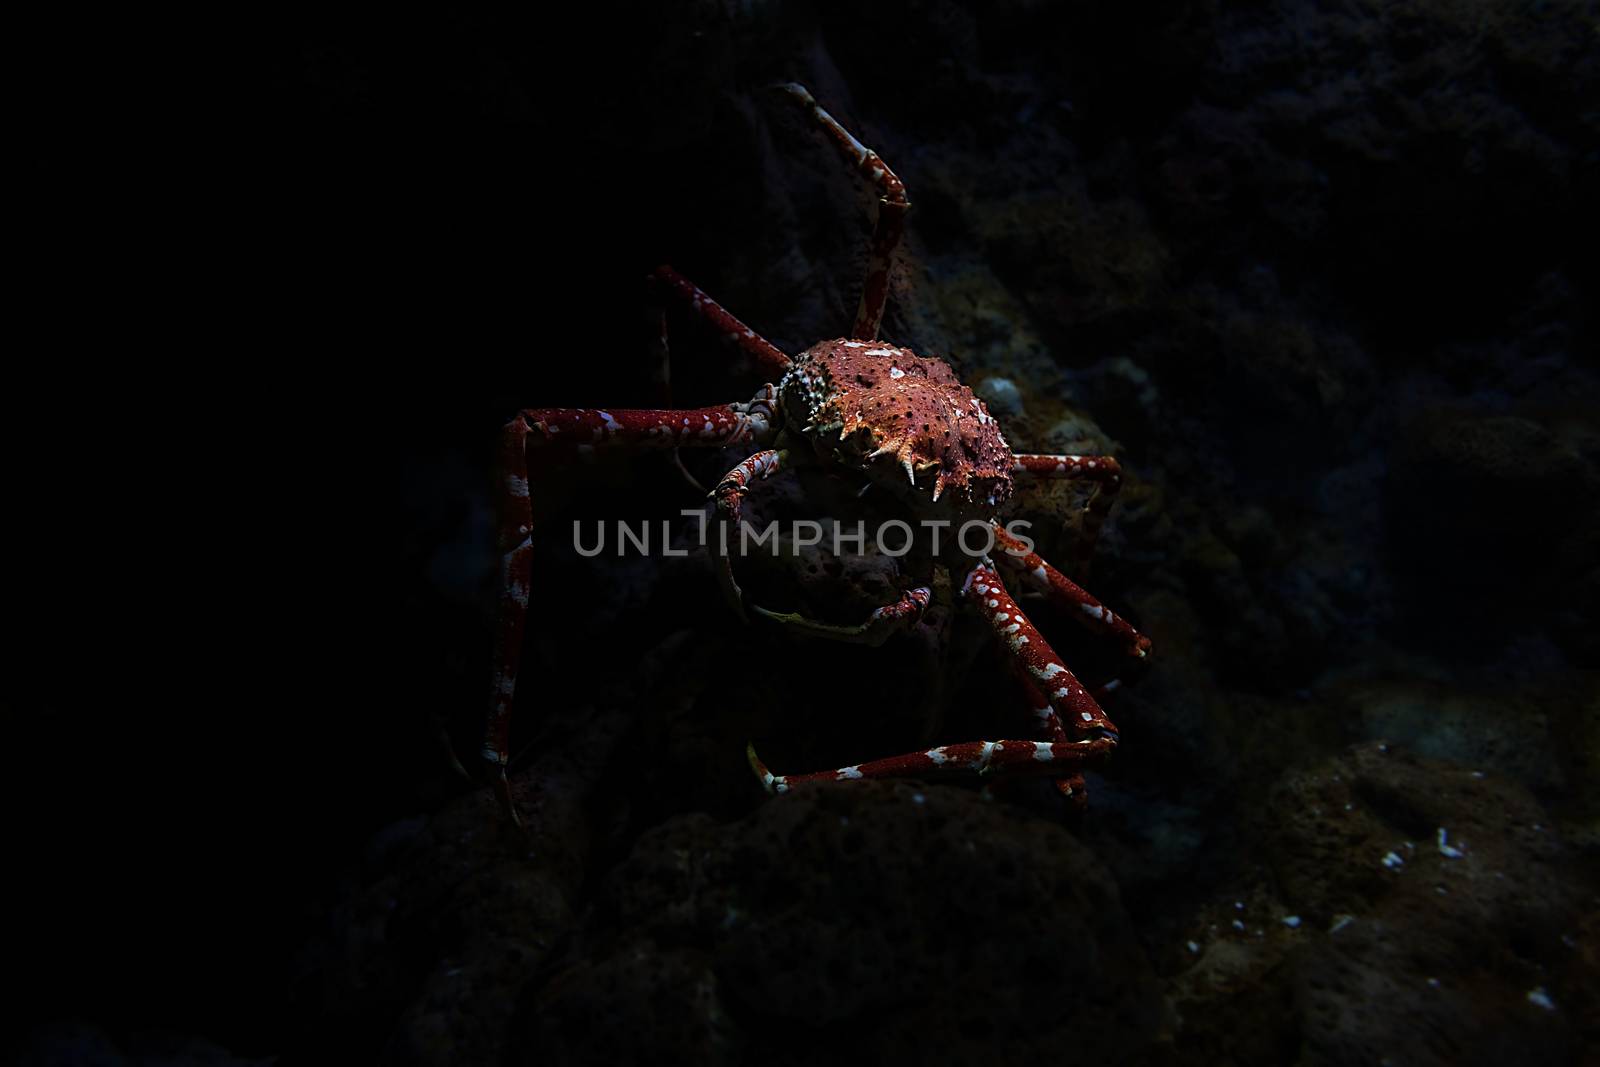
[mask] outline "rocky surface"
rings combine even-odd
[[[1502,775],[1420,758],[1396,746],[1375,742],[1277,782],[1252,827],[1257,863],[1192,916],[1183,945],[1167,950],[1180,1024],[1174,1036],[1184,1062],[1221,1058],[1237,1046],[1266,1061],[1439,1063],[1566,1062],[1576,1058],[1594,1013],[1596,982],[1586,917],[1594,904],[1572,880],[1573,851],[1530,794]]]
[[[1110,878],[1088,850],[1064,831],[967,792],[875,783],[861,789],[821,786],[765,806],[739,822],[720,825],[700,815],[673,819],[640,837],[628,858],[605,877],[562,972],[534,991],[527,1058],[592,1063],[641,1061],[808,1063],[846,1046],[867,1059],[981,1063],[1000,1056],[1047,1056],[1067,1042],[1089,1055],[1110,1057],[1144,1046],[1164,1013],[1160,992]]]

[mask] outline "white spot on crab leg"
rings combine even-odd
[[[994,621],[1001,622],[1009,620],[1010,616],[1009,614],[1003,611],[997,611],[994,615]]]
[[[1051,679],[1057,675],[1065,672],[1066,668],[1059,663],[1051,662],[1039,668],[1034,672],[1037,677],[1043,680],[1047,680]]]
[[[1053,758],[1053,752],[1051,744],[1048,742],[1039,741],[1034,743],[1035,746],[1034,759],[1043,762],[1050,762]]]
[[[943,747],[927,750],[925,754],[933,765],[941,765],[948,761]]]
[[[526,498],[530,495],[527,477],[516,474],[506,476],[506,490],[513,498]]]
[[[599,414],[604,424],[605,432],[613,434],[621,430],[621,426],[608,411],[600,411]]]
[[[896,350],[889,348],[874,348],[866,350],[865,354],[871,356],[891,356],[896,354]]]
[[[1101,605],[1085,603],[1080,605],[1081,609],[1090,616],[1097,619],[1105,620],[1108,613]]]
[[[897,380],[905,376],[905,372],[896,366],[890,368],[889,375],[891,379]]]
[[[990,598],[985,602],[988,607],[993,608],[997,608],[999,605],[999,599]],[[984,590],[980,590],[981,593]]]
[[[1036,581],[1042,585],[1048,585],[1048,574],[1042,564],[1033,569],[1030,573]]]
[[[861,348],[865,346],[861,342],[851,341],[845,341],[843,346],[851,348]]]
[[[842,768],[838,771],[835,780],[860,779],[864,777],[858,765]]]
[[[1093,715],[1087,711],[1080,712],[1081,719],[1086,722],[1092,722],[1094,719]]]

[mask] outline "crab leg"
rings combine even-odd
[[[1111,457],[1099,455],[1049,454],[1015,454],[1015,473],[1047,478],[1058,478],[1092,480],[1109,483],[1112,493],[1120,484],[1121,474],[1119,461]]]
[[[1092,631],[1109,634],[1121,640],[1129,657],[1141,660],[1147,657],[1152,643],[1124,619],[1116,615],[1095,598],[1073,582],[998,524],[992,524],[996,543],[1001,550],[1000,559],[1008,568],[1022,576],[1025,582],[1059,604],[1071,609],[1072,617]]]
[[[1009,594],[992,564],[986,560],[976,565],[963,583],[962,595],[972,601],[1000,639],[1046,696],[1051,708],[1062,722],[1080,732],[1103,731],[1115,737],[1117,731],[1090,694],[1060,659]]]
[[[687,304],[692,312],[705,320],[728,340],[747,353],[768,376],[779,377],[788,370],[792,362],[789,356],[756,333],[692,283],[667,265],[661,265],[649,276],[652,284]]]
[[[1108,756],[1116,747],[1116,729],[1011,599],[992,566],[982,562],[973,568],[963,587],[963,595],[978,600],[992,626],[1011,649],[1019,665],[1040,692],[1063,737],[1048,741],[979,741],[948,745],[827,771],[793,775],[773,775],[751,747],[746,751],[751,767],[769,792],[787,792],[792,785],[804,782],[889,777],[940,777],[986,775],[1062,777],[1063,768],[1073,769],[1094,758]],[[1062,719],[1087,736],[1069,740]]]
[[[777,613],[756,605],[750,605],[756,613],[769,620],[786,626],[794,631],[829,640],[875,646],[881,645],[892,635],[913,625],[921,619],[931,601],[932,591],[929,586],[920,586],[903,592],[895,603],[874,609],[863,623],[853,626],[823,623],[795,613]]]
[[[903,235],[905,217],[910,207],[903,183],[877,154],[865,146],[821,107],[805,87],[792,83],[780,87],[799,101],[821,125],[843,155],[875,185],[879,194],[878,213],[868,252],[867,270],[852,334],[854,339],[873,340],[877,337],[888,293],[889,275],[893,257]]]
[[[777,391],[769,383],[749,402],[688,409],[623,409],[559,408],[529,409],[518,414],[528,437],[537,443],[595,446],[626,445],[638,447],[718,447],[763,440],[769,435]]]
[[[1120,463],[1110,456],[1084,455],[1019,454],[1015,456],[1015,473],[1044,478],[1095,481],[1097,486],[1084,507],[1081,534],[1076,557],[1072,562],[1076,573],[1081,577],[1087,572],[1091,555],[1100,530],[1120,488],[1122,481]]]
[[[911,777],[933,779],[1002,775],[1009,777],[1059,775],[1063,766],[1074,766],[1110,754],[1116,743],[1105,737],[1057,742],[1013,740],[961,742],[826,771],[787,775],[774,775],[749,745],[746,754],[752,769],[769,793],[785,793],[795,784],[817,781],[840,781],[869,778]]]
[[[754,479],[765,479],[778,472],[788,461],[788,450],[761,451],[748,457],[728,472],[712,492],[722,530],[714,549],[719,562],[717,571],[719,582],[730,604],[742,619],[747,619],[743,594],[733,574],[732,562],[727,550],[730,533],[737,530],[742,510],[742,501]],[[823,623],[798,614],[774,612],[753,604],[749,607],[766,619],[809,635],[842,642],[880,645],[893,634],[914,624],[923,616],[931,600],[932,587],[920,586],[903,593],[895,603],[874,609],[863,623],[853,626]]]
[[[741,619],[747,621],[743,604],[743,594],[734,576],[727,543],[731,533],[743,535],[739,527],[743,499],[749,490],[748,483],[754,479],[764,479],[781,469],[788,456],[787,450],[765,450],[751,455],[737,465],[722,478],[710,495],[714,499],[719,521],[719,536],[715,539],[713,550],[718,562],[718,581],[729,602]]]
[[[530,427],[520,414],[507,423],[502,432],[499,466],[497,545],[500,553],[499,594],[492,659],[494,681],[482,755],[490,765],[490,778],[502,804],[514,823],[520,824],[505,772],[508,759],[510,721],[528,610],[532,567],[531,535],[532,514],[527,473],[526,445]]]
[[[1052,708],[1048,697],[1038,686],[1018,660],[1012,659],[1010,663],[1013,674],[1026,692],[1033,718],[1036,722],[1039,735],[1053,741],[1063,742],[1071,740],[1059,717]],[[1081,773],[1053,779],[1053,784],[1060,794],[1077,806],[1082,807],[1087,802],[1087,790]]]
[[[527,451],[530,445],[574,445],[581,448],[603,445],[672,448],[683,446],[718,447],[748,441],[764,442],[770,435],[776,390],[768,384],[750,402],[684,410],[662,409],[613,410],[558,408],[522,410],[502,429],[496,494],[498,505],[497,546],[501,555],[497,617],[492,657],[493,685],[482,756],[491,765],[491,777],[506,809],[517,819],[505,775],[509,754],[510,723],[528,609],[532,572],[532,507],[529,489]]]
[[[653,375],[657,401],[664,407],[672,407],[671,366],[668,326],[666,314],[662,309],[656,307],[650,320],[655,328],[652,347],[655,358]],[[671,453],[673,465],[683,479],[695,492],[704,495],[707,491],[697,478],[693,475],[683,461],[681,450],[675,446]]]

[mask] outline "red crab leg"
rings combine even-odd
[[[1060,726],[1064,720],[1089,737],[1046,741],[981,741],[947,745],[828,771],[785,776],[772,774],[750,747],[746,752],[752,768],[769,792],[784,793],[795,783],[885,777],[938,777],[981,775],[1044,775],[1061,778],[1061,771],[1110,754],[1116,747],[1116,728],[1010,598],[993,567],[980,562],[967,577],[962,594],[975,600],[1029,677],[1038,684]]]
[[[652,314],[654,329],[653,354],[656,358],[653,369],[654,382],[657,402],[664,407],[672,407],[670,352],[667,318],[665,312],[658,308]],[[705,488],[684,463],[680,449],[675,447],[672,451],[672,461],[679,474],[694,491],[703,495],[707,492]]]
[[[746,748],[750,766],[769,793],[785,793],[795,784],[817,781],[840,781],[869,778],[911,777],[933,779],[997,775],[1009,777],[1059,775],[1063,766],[1074,766],[1110,754],[1116,743],[1107,737],[1059,742],[1013,740],[967,742],[942,746],[826,771],[776,776],[762,762],[752,746]]]
[[[1000,559],[1008,568],[1021,575],[1027,583],[1057,603],[1069,608],[1072,616],[1092,631],[1111,634],[1122,641],[1129,656],[1142,660],[1149,654],[1152,643],[1124,619],[1118,616],[1034,552],[1026,550],[1025,544],[997,524],[992,525],[996,542],[1001,551]]]
[[[1039,478],[1055,478],[1092,481],[1099,483],[1084,507],[1081,535],[1076,557],[1072,562],[1075,571],[1080,577],[1087,573],[1091,555],[1100,530],[1122,484],[1120,463],[1112,457],[1097,455],[1020,454],[1015,456],[1015,472]]]
[[[770,435],[775,399],[775,389],[767,384],[750,402],[683,410],[661,409],[638,410],[554,408],[525,410],[509,421],[503,429],[499,460],[497,545],[501,554],[497,616],[493,654],[493,687],[482,755],[492,765],[492,775],[507,810],[517,819],[504,774],[509,755],[510,722],[528,609],[532,570],[531,535],[533,520],[528,478],[527,449],[532,445],[618,445],[667,448],[684,446],[719,447],[746,441],[763,441]]]
[[[753,358],[764,374],[774,378],[781,377],[791,366],[791,358],[736,318],[705,293],[670,267],[662,264],[650,276],[651,282],[661,290],[671,294],[685,303],[693,313],[706,320],[711,326]]]
[[[710,495],[715,499],[720,527],[713,549],[718,561],[718,578],[725,595],[741,619],[746,619],[742,592],[733,574],[732,562],[727,550],[729,540],[740,535],[739,525],[743,498],[748,492],[748,483],[754,479],[765,479],[780,470],[787,458],[787,450],[767,450],[752,454],[729,471],[719,482]]]
[[[997,636],[1046,695],[1052,709],[1064,725],[1080,732],[1099,730],[1115,735],[1116,729],[1086,689],[1065,665],[1009,594],[992,564],[985,561],[975,566],[963,583],[962,594],[978,608]]]
[[[714,497],[722,531],[713,550],[718,560],[718,579],[726,597],[742,619],[746,618],[743,594],[734,576],[727,545],[738,533],[743,501],[752,481],[767,478],[781,470],[788,460],[788,450],[769,450],[752,454],[727,473],[710,495]],[[916,623],[926,611],[932,596],[931,587],[921,586],[903,593],[895,603],[874,609],[863,623],[853,627],[819,622],[798,614],[779,613],[751,604],[751,608],[766,619],[813,636],[844,642],[880,645],[892,634]]]
[[[634,409],[550,408],[526,410],[519,415],[529,439],[537,443],[601,446],[624,445],[639,447],[722,447],[765,438],[770,431],[776,393],[774,387],[768,384],[748,404],[728,404],[690,409]]]
[[[1039,735],[1053,741],[1067,741],[1071,740],[1055,711],[1051,707],[1049,699],[1017,659],[1010,660],[1013,674],[1026,692],[1032,716],[1037,726]],[[1053,785],[1062,796],[1078,807],[1086,806],[1087,790],[1081,773],[1053,779]]]
[[[853,626],[824,623],[793,613],[777,613],[756,605],[750,607],[760,615],[799,632],[830,640],[874,646],[883,644],[890,636],[913,625],[922,618],[931,600],[933,590],[928,586],[920,586],[903,592],[895,603],[873,609],[863,623]]]
[[[845,157],[875,185],[879,194],[878,213],[868,253],[868,265],[852,335],[855,339],[872,340],[877,337],[888,293],[889,277],[893,257],[903,235],[905,217],[910,207],[903,183],[877,154],[865,146],[820,106],[805,87],[791,83],[780,87],[807,107]]]

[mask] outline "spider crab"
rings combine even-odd
[[[782,470],[812,464],[855,475],[896,498],[910,514],[924,520],[986,524],[1000,553],[971,555],[958,538],[949,538],[938,560],[960,578],[959,597],[980,613],[1009,656],[1013,672],[1031,696],[1038,739],[960,742],[815,773],[775,775],[749,750],[750,765],[769,792],[780,793],[807,781],[889,777],[1046,776],[1075,804],[1086,799],[1080,767],[1109,755],[1117,745],[1117,729],[1019,606],[1000,571],[1069,610],[1086,627],[1118,642],[1135,661],[1146,658],[1151,642],[991,518],[1020,481],[1073,478],[1094,483],[1084,514],[1079,562],[1084,561],[1121,482],[1120,467],[1111,456],[1014,454],[985,406],[944,361],[876,340],[888,293],[890,270],[909,206],[904,185],[883,160],[828,114],[802,85],[779,87],[800,103],[844,157],[872,183],[880,197],[861,298],[851,336],[819,342],[793,358],[782,352],[669,267],[658,268],[649,278],[657,292],[682,304],[774,377],[747,402],[688,409],[540,408],[520,411],[502,429],[498,541],[502,557],[492,696],[483,754],[503,804],[517,818],[506,779],[511,714],[531,589],[533,516],[528,483],[527,450],[576,445],[644,449],[751,447],[757,449],[725,475],[711,493],[724,536],[715,546],[721,587],[741,619],[750,611],[793,630],[829,639],[878,644],[919,621],[933,596],[929,585],[911,588],[855,626],[836,626],[749,605],[735,578],[725,533],[740,520],[742,501],[754,484]],[[1100,695],[1119,684],[1113,679],[1095,691]]]

